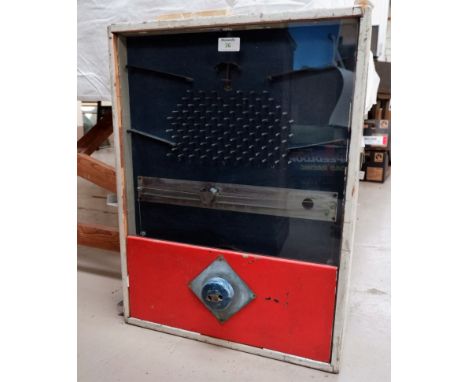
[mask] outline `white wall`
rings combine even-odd
[[[391,62],[391,21],[389,20],[387,24],[387,30],[386,39],[385,50],[384,59],[381,61],[390,62]]]
[[[377,44],[377,55],[379,61],[386,61],[387,25],[389,13],[390,0],[371,0],[374,6],[372,14],[372,25],[379,25],[379,34]]]

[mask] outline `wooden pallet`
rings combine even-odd
[[[391,120],[391,114],[390,103],[391,95],[387,93],[378,93],[377,98],[377,103],[373,106],[368,115],[368,119],[382,119]]]
[[[116,193],[116,177],[115,168],[90,156],[111,135],[113,130],[111,111],[103,113],[98,117],[98,121],[94,127],[81,138],[77,141],[77,175],[111,192]],[[77,240],[78,244],[88,246],[114,251],[119,251],[120,249],[118,229],[106,226],[78,223],[77,230]]]

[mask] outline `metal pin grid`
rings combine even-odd
[[[278,168],[288,164],[288,140],[292,137],[291,128],[292,120],[288,120],[288,113],[282,110],[281,105],[266,91],[237,91],[230,93],[219,93],[215,91],[206,92],[201,90],[197,91],[188,90],[174,109],[167,118],[170,126],[166,131],[175,145],[167,155],[181,162],[190,162],[218,166],[248,166]]]

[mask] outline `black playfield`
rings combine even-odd
[[[136,228],[139,235],[159,239],[260,254],[337,265],[340,251],[343,213],[342,205],[345,187],[358,26],[357,21],[349,21],[293,24],[272,28],[194,33],[127,37],[127,64],[130,99],[132,158],[135,193]]]

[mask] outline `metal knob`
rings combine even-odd
[[[220,277],[212,277],[206,281],[202,288],[201,294],[204,302],[212,309],[218,310],[222,310],[228,307],[231,303],[234,297],[234,290],[231,284],[227,280]]]

